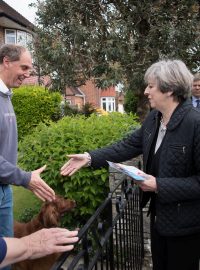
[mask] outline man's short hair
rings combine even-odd
[[[18,45],[8,44],[4,44],[6,45],[1,46],[0,51],[0,64],[4,63],[3,62],[4,57],[8,57],[10,61],[18,61],[20,58],[21,54],[27,50],[25,47]]]
[[[195,75],[194,73],[194,77],[193,81],[195,82],[196,81],[200,81],[200,73],[196,73]]]

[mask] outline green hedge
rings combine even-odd
[[[33,128],[34,128],[41,122],[48,123],[52,120],[56,120],[60,112],[61,95],[58,93],[50,93],[42,87],[38,86],[23,86],[18,89],[14,89],[14,93],[12,99],[12,101],[16,115],[17,119],[19,140],[23,139],[24,136],[32,133]]]
[[[47,168],[43,175],[43,177],[52,188],[59,194],[67,195],[66,197],[75,199],[77,203],[77,207],[71,217],[76,223],[76,227],[78,220],[82,225],[100,204],[108,193],[108,169],[102,169],[94,170],[85,167],[71,177],[62,177],[60,174],[60,168],[67,160],[66,154],[81,153],[107,145],[121,138],[130,131],[138,126],[135,116],[117,113],[113,113],[106,116],[99,116],[93,115],[88,118],[83,116],[65,117],[56,123],[52,123],[50,126],[40,125],[32,135],[26,137],[19,145],[19,163],[21,167],[27,170],[33,170],[47,163]],[[69,214],[67,220],[69,225],[71,222]]]

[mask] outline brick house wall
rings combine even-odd
[[[41,76],[40,79],[40,83],[39,81],[39,77],[37,76],[30,76],[29,78],[25,78],[22,84],[23,85],[41,85],[47,88],[51,85],[51,80],[50,76]]]
[[[1,46],[5,43],[4,34],[4,28],[0,26],[0,46]]]
[[[94,105],[96,107],[100,107],[100,92],[101,90],[95,86],[95,83],[91,80],[89,81],[87,81],[86,84],[79,87],[81,90],[85,95],[85,101],[86,103],[90,103]]]
[[[75,105],[79,108],[77,109],[81,109],[83,107],[84,103],[84,101],[82,97],[74,96],[71,97],[72,105]]]
[[[115,87],[113,86],[110,87],[105,89],[101,89],[100,92],[100,96],[103,97],[116,97],[116,94]]]

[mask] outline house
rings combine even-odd
[[[93,104],[92,105],[96,108],[100,108],[108,112],[118,111],[122,113],[124,113],[124,96],[123,92],[120,91],[117,86],[112,86],[108,88],[105,89],[97,88],[93,80],[89,80],[84,83],[86,84],[79,87],[68,87],[67,86],[65,94],[66,92],[65,98],[66,102],[73,106],[75,106],[79,108],[79,109],[87,103]]]
[[[0,2],[0,47],[4,44],[19,44],[26,47],[32,42],[34,30],[34,25],[15,10],[7,4],[2,0]]]
[[[86,96],[85,95],[81,90],[80,88],[74,87],[67,87],[66,90],[65,101],[70,105],[74,107],[78,107],[76,108],[80,109],[84,106],[86,102],[85,101]]]

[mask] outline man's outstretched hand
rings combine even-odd
[[[46,166],[45,164],[44,166],[34,171],[32,171],[31,178],[30,183],[29,181],[28,189],[32,191],[37,197],[43,201],[51,201],[55,199],[55,193],[53,189],[48,186],[45,182],[40,176],[41,173],[45,170]]]

